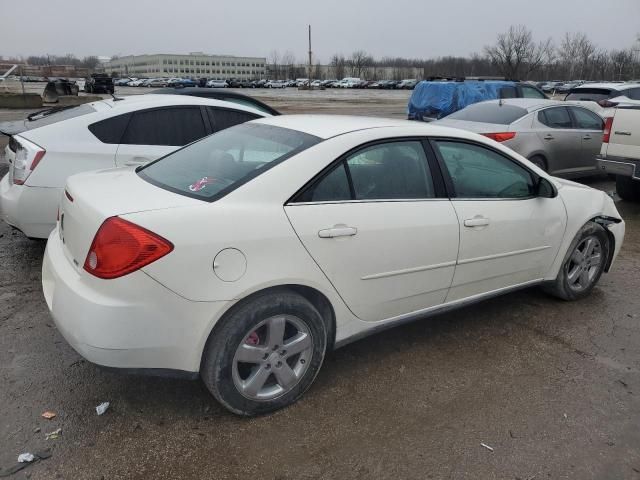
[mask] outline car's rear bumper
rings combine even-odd
[[[640,160],[621,157],[610,157],[596,156],[597,168],[600,172],[621,176],[630,177],[636,180],[640,180]]]
[[[0,182],[0,218],[10,225],[20,230],[27,236],[33,238],[47,238],[55,226],[58,205],[62,189],[54,188],[33,187],[25,185],[15,185],[10,182],[9,173]]]
[[[56,228],[49,237],[42,269],[42,283],[45,300],[59,330],[71,346],[90,362],[109,367],[128,369],[176,370],[186,372],[199,372],[201,355],[208,336],[215,322],[228,302],[192,302],[174,293],[141,271],[111,280],[103,280],[92,276],[70,261],[65,253],[63,244]]]

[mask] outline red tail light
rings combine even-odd
[[[608,100],[604,99],[597,102],[601,107],[606,108],[613,108],[615,107],[620,103],[616,102],[612,102]]]
[[[605,124],[604,126],[602,142],[605,143],[609,143],[612,125],[613,123],[613,117],[607,117],[605,120]]]
[[[150,231],[118,217],[109,217],[100,227],[97,232],[87,255],[84,265],[86,271],[97,277],[105,279],[111,279],[123,276],[133,272],[157,260],[171,252],[174,247],[172,243]]]
[[[516,132],[501,132],[497,133],[485,133],[481,134],[495,141],[499,142],[503,142],[512,139],[516,136]]]

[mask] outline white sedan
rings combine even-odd
[[[372,332],[525,287],[540,285],[565,301],[588,296],[604,271],[608,271],[622,244],[625,226],[612,200],[603,192],[550,176],[510,150],[485,137],[454,129],[404,121],[338,116],[280,116],[245,123],[209,137],[143,167],[82,174],[69,178],[60,207],[60,220],[47,245],[42,274],[44,297],[61,333],[74,348],[92,363],[126,369],[162,369],[202,378],[213,395],[230,411],[247,416],[269,412],[293,403],[311,386],[328,351]]]
[[[250,107],[228,102],[185,95],[139,95],[99,101],[74,107],[53,108],[32,114],[22,122],[10,122],[0,125],[1,132],[13,135],[4,152],[10,165],[8,174],[0,181],[0,218],[32,238],[47,238],[56,225],[57,207],[66,179],[76,173],[119,166],[138,165],[154,160],[198,139],[227,127],[269,115]]]

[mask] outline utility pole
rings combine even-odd
[[[312,77],[312,58],[311,37],[311,25],[309,25],[308,28],[308,35],[309,49],[308,53],[309,59],[309,70],[308,74],[309,88],[311,85]]]

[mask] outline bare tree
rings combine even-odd
[[[541,67],[548,50],[554,48],[551,39],[536,44],[533,40],[532,32],[522,25],[511,26],[507,32],[498,35],[497,41],[495,45],[485,47],[485,52],[491,61],[500,71],[505,77],[514,79],[529,75]]]
[[[330,62],[331,75],[336,79],[341,79],[345,77],[345,67],[346,61],[344,56],[340,54],[334,54]]]
[[[296,60],[295,56],[292,51],[287,50],[283,55],[281,60],[282,70],[282,74],[285,79],[291,79],[296,77]]]
[[[592,67],[591,63],[596,52],[596,47],[584,33],[572,33],[566,32],[561,43],[560,57],[565,68],[565,76],[568,78],[583,77],[587,76],[588,72]]]
[[[633,59],[633,54],[632,50],[614,50],[610,52],[610,56],[614,79],[617,75],[618,80],[622,80],[626,75],[627,68],[631,66]]]
[[[277,50],[272,50],[269,56],[270,61],[269,64],[269,68],[272,78],[277,80],[280,79],[281,72],[280,55]]]
[[[373,58],[363,50],[359,50],[352,53],[351,57],[348,62],[352,75],[356,77],[360,78],[367,73],[368,68],[373,64]]]

